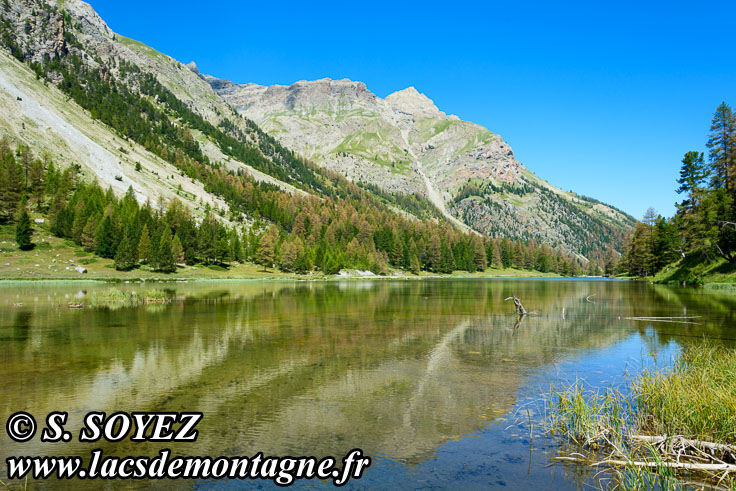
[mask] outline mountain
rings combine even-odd
[[[187,135],[197,142],[201,154],[195,156],[224,164],[228,169],[250,175],[256,180],[270,183],[290,192],[304,192],[294,185],[314,178],[298,175],[306,169],[296,169],[287,162],[291,152],[280,149],[256,127],[234,114],[231,108],[199,77],[179,62],[138,42],[113,33],[88,3],[77,0],[58,2],[47,2],[36,0],[5,1],[0,9],[2,42],[11,54],[0,51],[0,102],[5,109],[0,116],[0,127],[14,140],[32,147],[39,154],[46,154],[63,165],[75,164],[81,166],[83,174],[97,179],[121,193],[131,186],[140,200],[178,197],[201,211],[206,203],[221,209],[228,209],[224,200],[206,191],[201,180],[185,175],[159,147],[165,144],[141,137],[131,127],[142,124],[141,120],[115,126],[122,114],[105,115],[100,113],[91,97],[109,97],[128,90],[126,97],[133,98],[148,90],[143,96],[164,113],[172,113],[172,109],[156,99],[167,96],[177,103],[176,116],[197,118],[197,124],[190,124]],[[239,149],[224,148],[214,135],[224,125],[232,125],[231,135],[240,136],[243,144],[258,147],[262,144],[271,148],[246,164]],[[109,93],[96,86],[97,94],[75,95],[97,82],[106,84]],[[220,139],[228,133],[220,130]]]
[[[518,267],[571,272],[588,256],[599,265],[619,247],[632,219],[601,203],[559,190],[539,179],[516,160],[508,144],[485,128],[442,113],[429,98],[410,88],[379,99],[360,82],[323,80],[284,86],[238,85],[201,74],[195,63],[185,65],[138,42],[114,33],[89,5],[81,1],[2,0],[0,14],[0,137],[9,137],[12,145],[30,148],[45,161],[78,168],[83,180],[99,182],[120,197],[130,190],[140,203],[150,202],[162,212],[176,197],[201,221],[213,211],[227,230],[215,234],[220,253],[236,235],[249,235],[248,258],[252,259],[266,228],[272,249],[262,264],[298,264],[307,272],[313,267],[329,273],[347,267],[385,271],[387,266],[442,272],[464,269],[471,271],[489,264]],[[106,197],[105,204],[84,207],[96,224],[123,204]],[[72,204],[96,193],[87,190],[82,198],[56,197],[48,209],[66,208],[67,219],[75,213]],[[209,263],[215,256],[211,249],[198,250],[190,260]],[[525,239],[526,244],[489,240],[487,236]],[[133,243],[139,241],[142,223],[137,223]],[[202,249],[202,241],[193,236],[190,246]],[[173,238],[177,225],[168,223]]]
[[[300,81],[288,86],[276,85],[267,87],[251,83],[242,85],[200,74],[225,101],[288,147],[327,168],[336,171],[353,181],[404,193],[417,193],[426,197],[450,220],[490,236],[520,238],[545,243],[572,253],[587,254],[594,250],[620,243],[623,236],[635,223],[633,218],[610,206],[558,188],[537,177],[517,160],[510,146],[498,135],[481,126],[444,113],[429,98],[412,87],[393,93],[383,99],[370,92],[364,83],[345,80]]]

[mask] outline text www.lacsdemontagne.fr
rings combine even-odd
[[[52,478],[69,479],[73,478],[92,479],[235,479],[270,480],[280,486],[289,486],[299,479],[309,479],[332,480],[334,485],[341,486],[347,483],[351,478],[358,479],[371,464],[371,458],[363,456],[361,449],[351,450],[342,460],[342,467],[338,469],[336,458],[326,457],[320,460],[315,457],[266,457],[261,453],[248,457],[172,457],[170,449],[163,449],[156,457],[124,457],[104,456],[101,449],[91,451],[89,465],[85,466],[83,457],[42,456],[32,457],[22,456],[6,458],[9,479],[47,479]]]

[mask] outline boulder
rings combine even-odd
[[[85,274],[88,272],[87,269],[81,266],[78,266],[74,268],[76,272],[77,272],[81,274]]]

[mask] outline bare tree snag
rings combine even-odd
[[[513,300],[514,303],[516,308],[517,313],[522,316],[526,316],[528,313],[521,303],[520,299],[514,296],[507,298],[503,301]]]

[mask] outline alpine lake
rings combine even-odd
[[[348,482],[350,489],[482,489],[492,487],[515,489],[577,489],[600,486],[595,469],[551,460],[564,451],[558,440],[545,433],[544,420],[552,392],[578,381],[593,389],[624,386],[644,369],[666,369],[685,345],[704,342],[736,344],[736,295],[634,282],[582,279],[364,280],[315,282],[259,281],[124,284],[15,282],[0,284],[0,419],[3,423],[16,411],[27,411],[43,426],[48,412],[65,411],[70,415],[65,428],[75,435],[71,442],[42,443],[38,435],[27,443],[15,443],[0,429],[0,477],[11,489],[112,487],[113,482],[76,481],[8,482],[4,463],[9,456],[78,455],[88,460],[92,449],[101,448],[105,455],[156,455],[164,447],[181,456],[333,456],[339,460],[356,447],[373,460],[361,479]],[[79,442],[77,436],[88,411],[203,412],[197,441],[189,443]],[[126,488],[276,488],[272,481],[214,480],[210,481],[124,481]],[[626,317],[671,317],[698,316],[692,323],[631,320]],[[533,314],[520,319],[507,297],[517,296]],[[295,487],[332,488],[331,481],[296,481]],[[153,298],[143,301],[149,290],[157,290]]]

